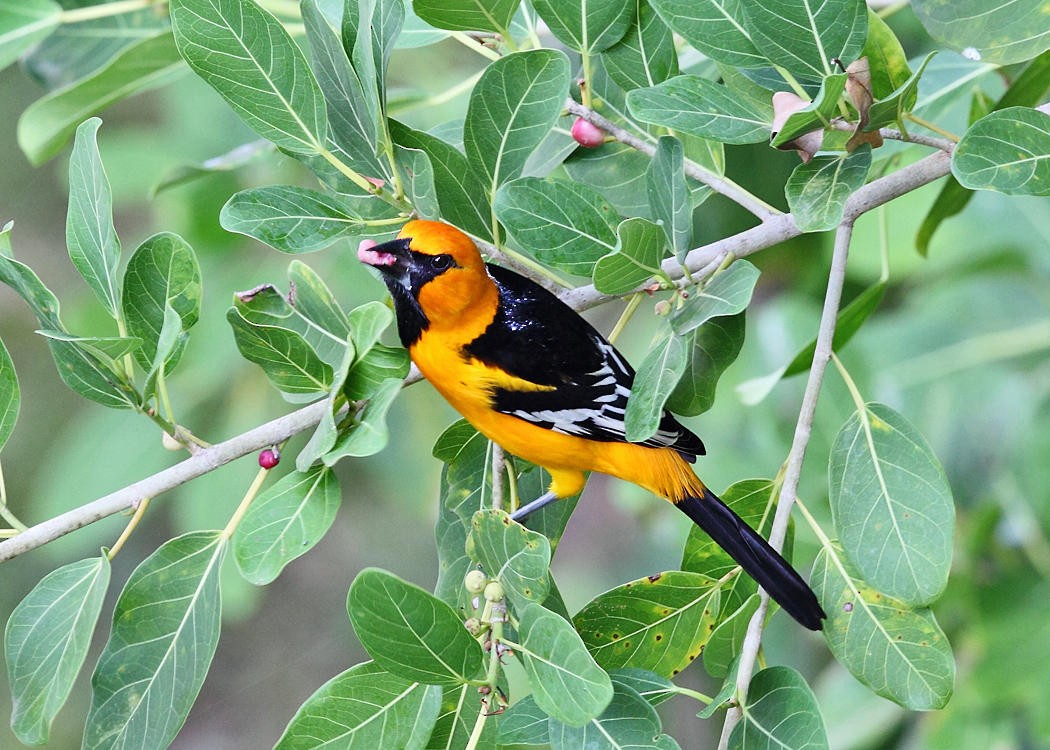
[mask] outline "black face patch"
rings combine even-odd
[[[408,347],[415,343],[429,326],[430,322],[418,301],[420,291],[426,284],[447,271],[458,266],[452,256],[446,253],[433,255],[411,250],[409,238],[403,238],[376,246],[373,251],[379,253],[389,253],[395,260],[384,265],[375,265],[392,295],[397,319],[399,336],[403,345]]]

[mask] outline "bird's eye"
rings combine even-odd
[[[434,270],[446,270],[452,263],[452,259],[450,255],[446,254],[440,254],[431,257],[431,265]]]

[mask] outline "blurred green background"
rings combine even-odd
[[[844,352],[843,359],[867,399],[884,401],[908,417],[930,441],[951,479],[959,514],[953,582],[934,608],[955,649],[959,670],[956,695],[943,713],[911,716],[867,691],[831,661],[822,640],[778,616],[767,635],[768,660],[797,666],[812,679],[835,748],[1036,748],[1050,741],[1050,497],[1050,284],[1050,212],[1045,201],[978,194],[962,216],[944,224],[925,260],[914,251],[914,234],[939,185],[912,193],[857,223],[846,294],[853,296],[879,277],[881,244],[888,245],[891,287],[880,309]],[[345,613],[346,588],[362,566],[381,566],[428,588],[437,575],[433,538],[440,465],[429,453],[434,440],[455,416],[425,383],[407,389],[390,413],[391,444],[377,456],[339,464],[345,499],[334,528],[316,548],[263,590],[242,582],[229,563],[224,586],[225,623],[212,671],[174,749],[270,747],[302,701],[325,680],[364,658]],[[156,230],[177,231],[198,250],[205,280],[204,309],[179,371],[169,384],[179,419],[205,439],[218,441],[295,408],[281,401],[258,369],[239,358],[223,315],[234,292],[268,281],[285,288],[288,257],[219,228],[218,211],[239,188],[309,180],[297,162],[269,153],[236,172],[215,175],[150,195],[153,186],[179,166],[198,163],[256,139],[207,86],[187,74],[173,86],[120,103],[104,112],[99,144],[115,193],[116,223],[126,254]],[[145,420],[85,403],[61,385],[32,315],[11,291],[0,290],[0,334],[12,353],[23,390],[23,408],[14,436],[1,457],[12,509],[33,524],[107,493],[180,460],[162,448],[159,432]],[[708,445],[698,471],[716,491],[739,479],[774,476],[789,450],[804,378],[789,379],[757,406],[744,406],[734,388],[787,362],[816,331],[830,254],[829,237],[812,235],[753,256],[763,273],[747,320],[748,338],[740,358],[724,375],[713,411],[687,422]],[[688,519],[636,488],[594,476],[559,548],[553,571],[572,611],[615,584],[679,565]],[[40,168],[31,168],[15,144],[16,117],[42,92],[15,68],[0,73],[0,222],[15,219],[14,249],[59,295],[72,331],[105,325],[91,295],[69,265],[64,242],[66,153]],[[159,499],[115,563],[111,600],[132,568],[163,541],[184,530],[222,527],[257,469],[250,456]],[[0,566],[0,619],[48,570],[112,544],[127,519],[113,518]],[[448,40],[434,47],[397,52],[391,66],[392,94],[444,90],[481,68],[482,60]],[[853,407],[840,378],[832,370],[826,379],[800,495],[826,520],[827,449]],[[352,242],[303,259],[322,274],[347,308],[384,296],[381,284],[357,263]],[[728,150],[730,176],[784,209],[780,188],[798,159],[762,146]],[[722,722],[695,720],[699,706],[680,699],[661,707],[666,729],[687,748],[714,742]],[[57,722],[50,748],[76,748],[90,696],[89,668]],[[749,226],[746,213],[714,198],[696,214],[699,238],[709,241]],[[657,324],[649,306],[643,306],[619,344],[634,362],[641,361]],[[407,109],[399,116],[424,129],[463,115],[463,96],[440,105]],[[795,558],[806,569],[817,549],[808,528],[798,527]],[[719,686],[697,666],[681,675],[681,683],[713,695]],[[0,690],[0,749],[18,746],[6,726],[10,695]],[[615,303],[588,315],[607,332],[622,308]],[[1002,85],[991,76],[977,83],[995,97]],[[965,116],[965,100],[942,123]],[[100,632],[88,664],[102,646]]]

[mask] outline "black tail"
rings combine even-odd
[[[687,515],[741,566],[743,570],[762,586],[777,603],[802,625],[811,630],[820,630],[826,614],[809,586],[784,558],[757,532],[749,526],[715,495],[705,488],[703,497],[688,497],[677,503],[677,507]]]

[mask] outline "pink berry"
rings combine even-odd
[[[579,116],[573,124],[571,130],[571,134],[575,141],[582,146],[588,148],[596,148],[602,145],[605,141],[605,132],[590,122]]]
[[[277,466],[280,460],[279,453],[274,449],[263,449],[259,454],[258,459],[259,466],[267,470],[271,469]]]

